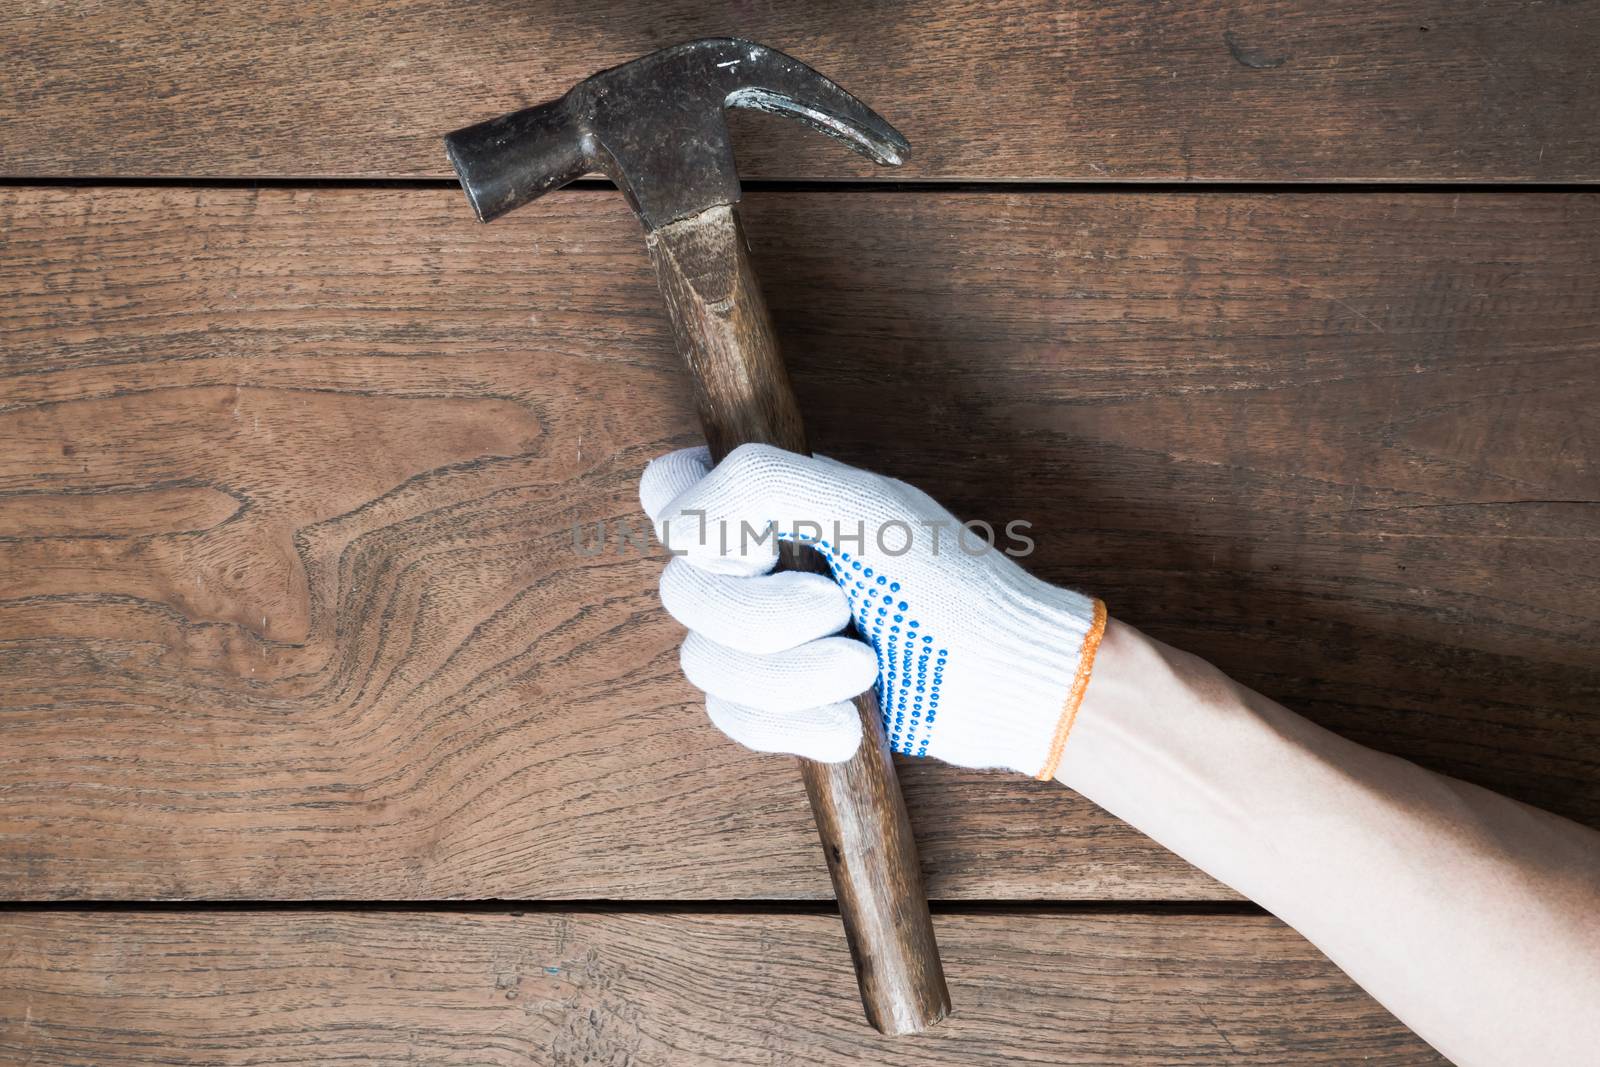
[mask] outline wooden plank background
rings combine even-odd
[[[0,204],[9,236],[0,326],[11,340],[0,420],[0,564],[13,586],[0,611],[8,678],[0,855],[6,895],[29,898],[757,898],[829,894],[789,763],[752,755],[710,733],[674,657],[680,632],[656,605],[660,555],[620,554],[619,522],[638,522],[635,481],[648,457],[694,439],[693,414],[630,214],[615,195],[564,192],[492,228],[473,224],[453,190],[82,190],[12,191]],[[1115,611],[1344,733],[1571,816],[1600,821],[1599,614],[1600,444],[1595,435],[1600,197],[1571,195],[949,194],[753,195],[749,223],[819,449],[934,487],[962,516],[1035,523],[1037,573],[1103,593]],[[932,894],[950,899],[1215,898],[1219,887],[1059,787],[921,763],[904,768]],[[608,551],[581,557],[572,526],[610,523]]]
[[[444,181],[443,131],[554,95],[593,70],[691,36],[737,33],[793,52],[857,92],[910,136],[913,161],[886,172],[765,116],[734,116],[742,172],[771,182],[745,202],[755,253],[819,448],[927,486],[964,517],[1034,522],[1036,574],[1104,594],[1114,612],[1352,738],[1600,826],[1600,192],[1597,11],[1582,3],[1252,0],[761,5],[652,2],[189,4],[21,1],[0,9],[0,1062],[43,1064],[484,1063],[1441,1063],[1298,936],[1063,788],[921,762],[901,763],[958,1014],[929,1038],[884,1042],[861,1024],[836,918],[803,798],[787,761],[747,754],[711,731],[675,664],[679,631],[656,605],[657,555],[614,551],[646,460],[695,439],[695,422],[634,222],[614,191],[571,189],[484,228]],[[575,552],[573,525],[609,525],[607,553]]]
[[[403,0],[263,4],[252,0],[141,4],[135,17],[116,0],[92,0],[67,9],[49,0],[16,0],[0,9],[0,112],[0,167],[19,175],[441,176],[448,173],[439,138],[452,128],[557,96],[585,75],[663,46],[702,36],[743,35],[791,52],[835,78],[892,120],[912,141],[915,156],[903,170],[887,173],[774,119],[740,123],[742,160],[747,176],[1015,180],[1591,180],[1600,175],[1600,146],[1593,134],[1600,84],[1591,73],[1600,27],[1588,5],[1552,2],[1213,0],[1168,5],[1129,0],[1064,5],[1047,0],[922,0],[891,4],[772,4],[583,0],[472,4]]]
[[[1444,1063],[1307,944],[1269,917],[1221,915],[941,915],[936,924],[959,1012],[936,1031],[913,1038],[884,1039],[858,1023],[859,1006],[837,917],[821,915],[459,914],[294,912],[130,913],[16,913],[0,917],[0,933],[12,946],[0,978],[0,1055],[9,1061],[69,1065],[258,1065],[266,1063],[525,1065],[862,1064],[928,1067],[1012,1064],[1368,1064],[1395,1067]]]

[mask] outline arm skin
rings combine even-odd
[[[1600,1062],[1600,832],[1349,742],[1230,680],[1206,663],[1114,621],[1108,627],[1057,778],[1206,872],[1252,899],[1299,931],[1414,1031],[1462,1067],[1556,1067]]]

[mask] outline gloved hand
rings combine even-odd
[[[836,762],[851,757],[861,741],[860,720],[849,699],[876,683],[890,745],[896,751],[971,767],[1000,767],[1046,778],[1053,776],[1090,672],[1106,617],[1103,603],[1035,579],[925,494],[907,484],[819,457],[807,457],[762,445],[745,445],[712,470],[704,447],[675,452],[652,461],[642,476],[640,496],[662,542],[675,553],[661,577],[662,604],[689,632],[680,657],[687,679],[707,693],[708,716],[732,739],[754,749]],[[778,557],[775,534],[808,542],[825,556],[836,579],[802,572],[771,573]],[[837,635],[853,619],[858,637]]]

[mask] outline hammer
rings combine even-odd
[[[735,207],[742,195],[723,109],[743,107],[792,116],[883,165],[898,165],[910,149],[906,140],[876,113],[816,71],[779,51],[740,39],[702,39],[668,48],[591,76],[558,99],[456,131],[445,137],[447,152],[478,219],[487,222],[587,173],[602,172],[620,188],[644,225],[647,247],[668,309],[679,351],[690,373],[703,430],[714,462],[742,443],[763,442],[796,452],[809,452],[806,436]],[[949,1012],[949,997],[922,886],[915,844],[883,731],[876,696],[871,689],[856,698],[864,740],[851,760],[835,764],[798,760],[837,897],[866,1014],[873,1027],[892,1035],[927,1030]],[[779,568],[831,574],[820,554],[792,540],[781,540]]]

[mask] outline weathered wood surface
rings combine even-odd
[[[880,1064],[929,1066],[990,1064],[1443,1064],[1442,1060],[1291,931],[1266,916],[980,914],[940,917],[938,935],[950,962],[957,1012],[938,1029],[916,1038],[883,1039],[863,1024],[836,916],[755,915],[332,913],[298,912],[0,914],[0,942],[8,946],[0,976],[0,1060],[44,1067],[75,1065],[445,1064],[498,1065]]]
[[[0,171],[12,175],[444,176],[448,171],[439,138],[451,129],[560,94],[583,76],[659,47],[699,36],[744,35],[792,52],[853,90],[908,134],[915,152],[906,168],[887,174],[778,120],[739,120],[745,172],[750,176],[1058,180],[1593,180],[1600,176],[1600,80],[1591,75],[1600,43],[1600,13],[1592,4],[1421,0],[1327,4],[1306,0],[1153,4],[1132,0],[1087,4],[927,0],[895,4],[597,3],[593,0],[484,4],[375,0],[279,4],[234,0],[205,5],[158,0],[131,17],[126,3],[18,0],[0,7]]]
[[[10,190],[1,194],[0,411],[0,894],[14,898],[719,898],[827,896],[829,886],[789,761],[748,755],[712,731],[675,666],[679,633],[655,604],[658,557],[574,552],[572,524],[636,520],[635,478],[649,456],[696,439],[695,418],[635,223],[616,195],[568,191],[482,228],[452,190]],[[1117,613],[1348,735],[1593,824],[1600,821],[1600,470],[1600,270],[1600,198],[1592,195],[916,195],[752,195],[746,219],[816,448],[922,483],[966,517],[1035,522],[1037,574],[1099,591]],[[947,898],[1205,898],[1223,890],[1063,789],[922,762],[902,769],[931,895]]]

